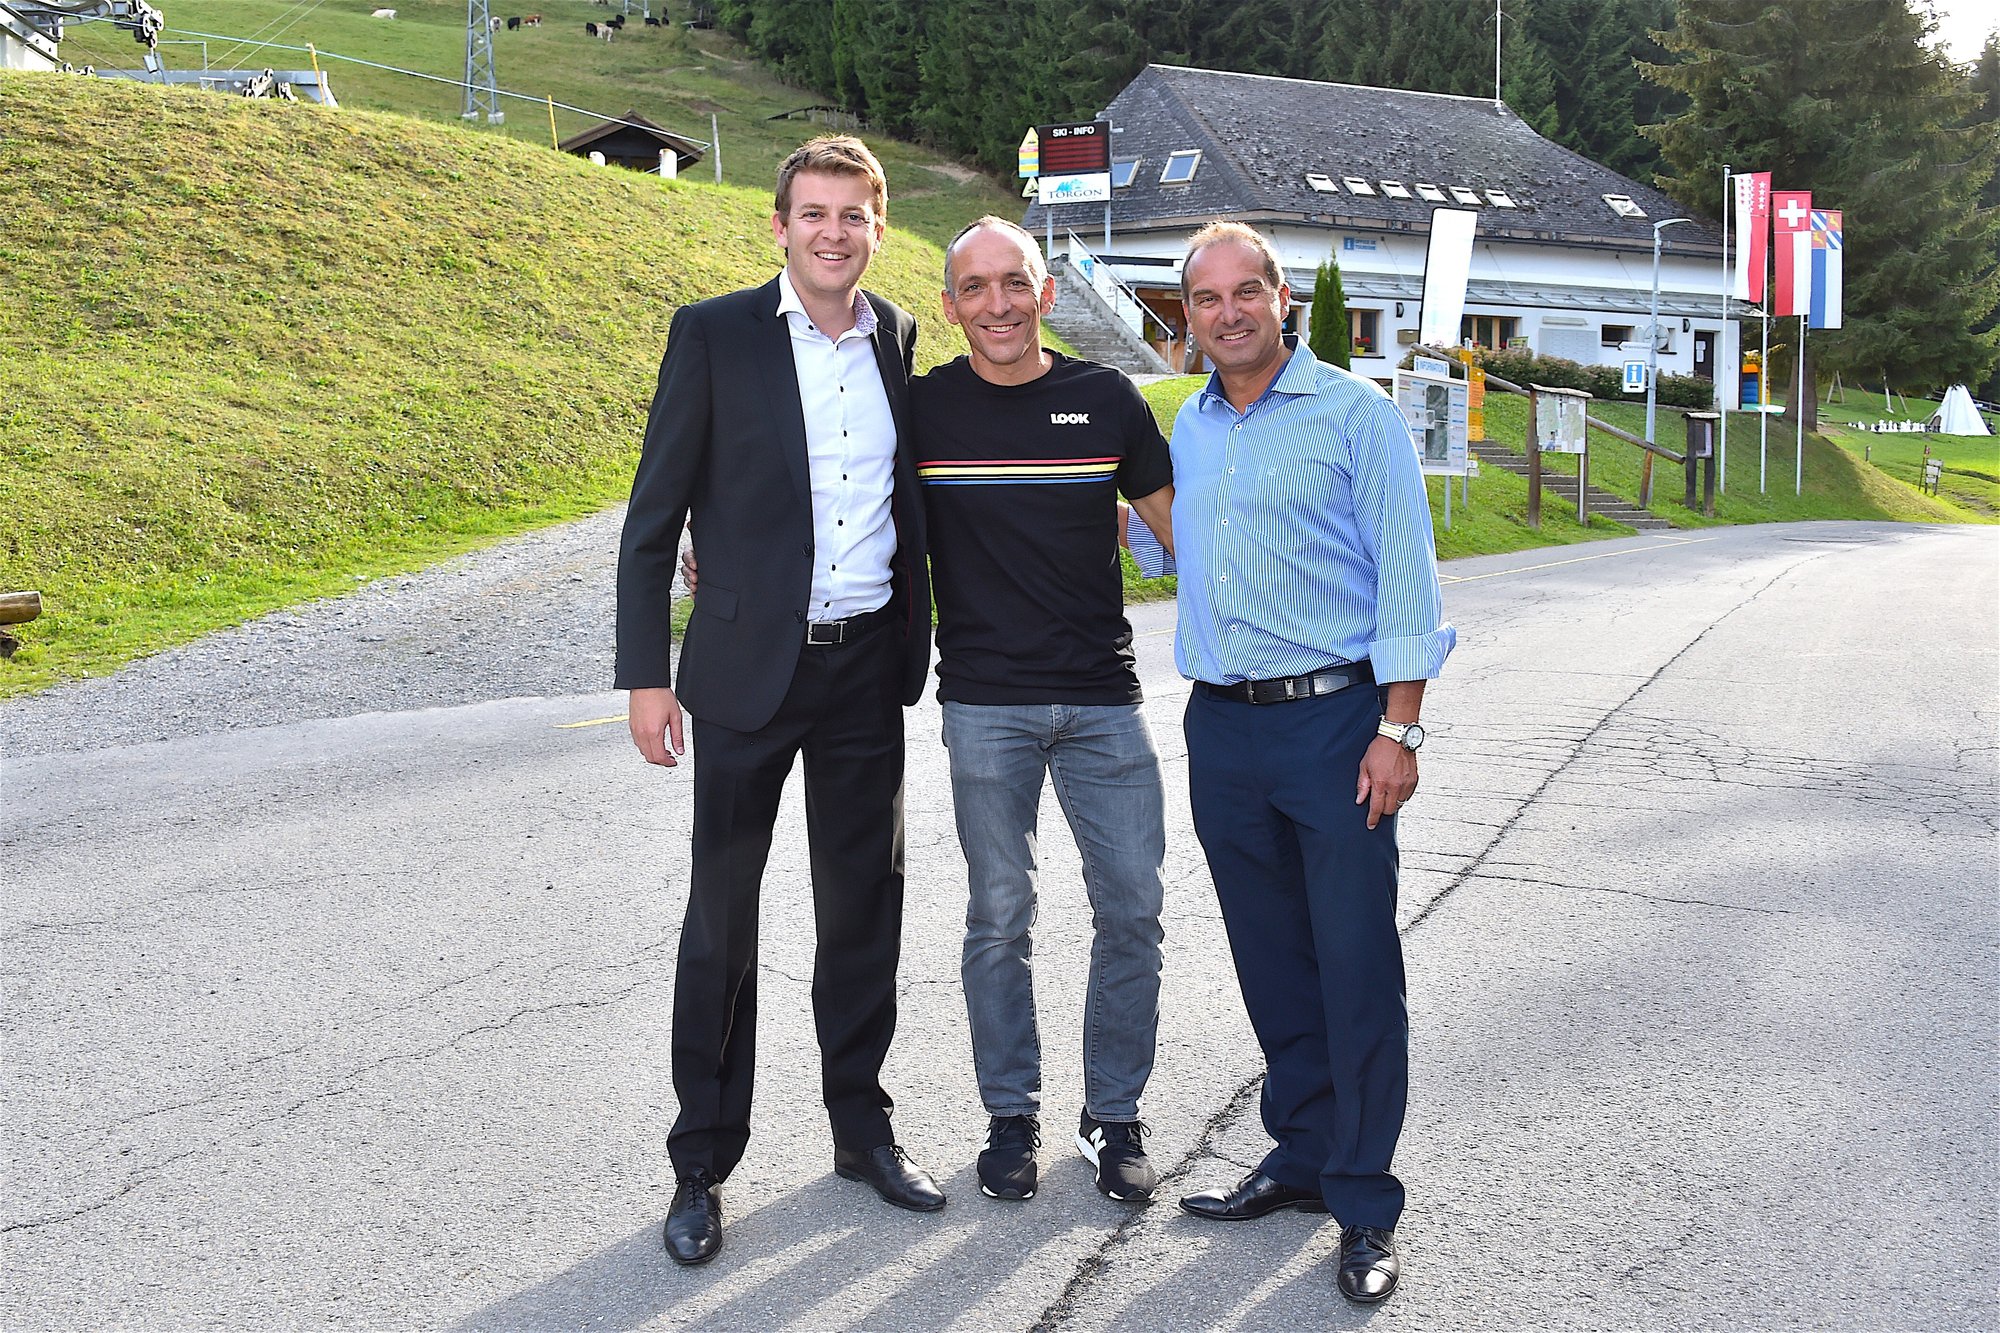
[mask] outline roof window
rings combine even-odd
[[[1383,193],[1387,196],[1400,199],[1407,199],[1411,198],[1410,190],[1400,181],[1390,180],[1381,180],[1380,185]]]
[[[1605,202],[1617,216],[1625,218],[1643,218],[1647,216],[1643,209],[1628,195],[1618,194],[1605,194],[1601,196]]]
[[[1373,196],[1375,191],[1372,185],[1363,178],[1353,176],[1343,177],[1343,183],[1350,192],[1358,196]]]
[[[1201,150],[1177,150],[1171,154],[1162,172],[1159,183],[1164,184],[1187,183],[1193,179],[1201,156]]]
[[[1136,171],[1142,159],[1123,160],[1112,163],[1112,185],[1114,189],[1126,188],[1131,185],[1136,175]]]
[[[1307,173],[1304,178],[1309,187],[1315,191],[1325,193],[1337,192],[1337,187],[1330,177],[1317,173]]]
[[[1488,200],[1496,207],[1513,209],[1517,207],[1516,203],[1505,191],[1496,189],[1488,189],[1485,193]]]
[[[1479,207],[1483,202],[1477,193],[1466,187],[1455,186],[1449,187],[1451,194],[1456,202],[1472,207]]]
[[[1436,185],[1427,183],[1415,183],[1414,188],[1418,195],[1426,201],[1441,203],[1445,202],[1445,195]]]

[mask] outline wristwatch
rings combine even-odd
[[[1392,740],[1412,752],[1418,750],[1425,738],[1424,728],[1418,723],[1398,723],[1390,721],[1385,717],[1378,722],[1377,734]]]

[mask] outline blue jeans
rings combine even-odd
[[[958,834],[967,863],[970,893],[962,969],[978,1083],[989,1116],[1039,1114],[1040,1050],[1031,973],[1031,930],[1037,906],[1037,818],[1045,772],[1052,774],[1058,799],[1078,845],[1094,926],[1084,1017],[1085,1110],[1100,1122],[1133,1122],[1154,1061],[1161,969],[1164,838],[1163,793],[1156,751],[1139,706],[975,705],[946,702],[942,710]]]

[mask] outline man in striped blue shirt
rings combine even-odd
[[[1400,1276],[1394,1236],[1405,1192],[1389,1168],[1406,1108],[1408,1035],[1403,964],[1395,917],[1398,865],[1395,815],[1416,790],[1421,697],[1456,641],[1443,619],[1427,494],[1409,433],[1389,397],[1370,381],[1322,363],[1282,327],[1290,295],[1271,244],[1249,227],[1221,222],[1191,237],[1182,275],[1193,337],[1215,369],[1206,387],[1183,405],[1170,442],[1176,487],[1171,516],[1179,578],[1178,667],[1195,682],[1186,715],[1192,810],[1223,912],[1247,1009],[1268,1063],[1261,1111],[1275,1147],[1241,1183],[1185,1197],[1181,1207],[1198,1216],[1240,1221],[1286,1207],[1331,1212],[1342,1226],[1338,1287],[1352,1301],[1385,1299]]]

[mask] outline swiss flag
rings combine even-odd
[[[1774,237],[1773,254],[1775,300],[1771,313],[1777,316],[1808,315],[1810,306],[1812,262],[1811,193],[1807,191],[1774,191],[1771,196]]]
[[[1737,174],[1733,177],[1737,247],[1737,259],[1731,292],[1737,299],[1756,304],[1764,302],[1770,233],[1771,188],[1769,172]]]

